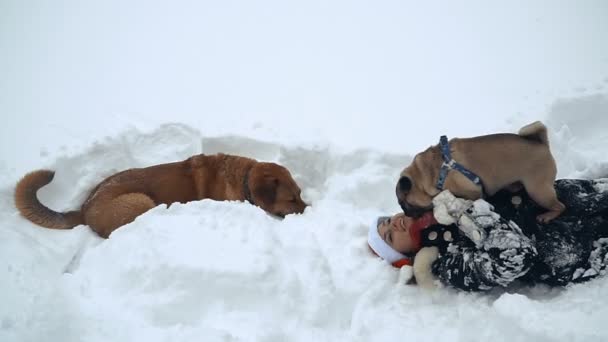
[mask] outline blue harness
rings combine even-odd
[[[475,184],[480,186],[483,193],[483,185],[479,176],[474,173],[452,159],[450,150],[450,146],[447,137],[444,135],[440,137],[440,149],[442,154],[443,162],[440,171],[438,180],[436,186],[437,189],[441,191],[444,189],[444,184],[448,174],[450,170],[454,169],[458,171],[465,176]]]

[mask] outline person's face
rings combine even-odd
[[[409,253],[416,252],[416,247],[410,235],[410,230],[413,219],[410,217],[406,216],[402,213],[399,213],[386,220],[378,225],[378,230],[379,234],[384,240],[388,244],[397,251],[401,253]]]

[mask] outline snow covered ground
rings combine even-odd
[[[0,102],[0,220],[0,341],[389,341],[393,340],[528,341],[608,341],[608,278],[561,289],[537,288],[486,294],[470,294],[447,290],[430,293],[402,284],[404,275],[371,255],[365,243],[367,225],[375,216],[397,212],[394,189],[397,174],[418,150],[436,142],[439,135],[464,136],[500,131],[516,131],[521,125],[541,118],[548,126],[560,177],[600,177],[608,174],[608,7],[602,2],[540,2],[493,6],[472,2],[467,6],[402,2],[264,3],[224,2],[220,5],[177,2],[168,8],[156,3],[16,2],[0,2]],[[14,183],[25,171],[45,167],[57,170],[56,179],[39,193],[44,203],[57,210],[76,208],[94,185],[115,171],[182,159],[198,153],[233,153],[281,163],[291,170],[311,207],[303,214],[276,220],[249,204],[207,201],[155,208],[102,241],[84,225],[69,231],[52,231],[35,226],[18,216],[11,199]]]

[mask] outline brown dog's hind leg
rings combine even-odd
[[[565,209],[565,205],[558,200],[552,180],[549,182],[545,181],[535,182],[530,182],[533,184],[524,183],[526,190],[531,198],[539,205],[548,210],[548,211],[537,216],[537,221],[543,223],[547,223],[560,215]]]
[[[133,221],[138,216],[156,206],[153,200],[147,195],[140,193],[129,193],[120,195],[113,199],[90,207],[85,214],[85,220],[88,225],[102,237],[106,238],[115,230],[120,227]]]

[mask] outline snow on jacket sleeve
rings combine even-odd
[[[506,220],[492,210],[491,206],[483,200],[479,200],[463,214],[470,218],[469,222],[472,222],[485,232],[485,238],[476,245],[469,239],[463,236],[448,247],[433,264],[432,272],[444,283],[468,291],[488,290],[498,286],[506,286],[529,271],[537,252],[532,242],[515,223]]]

